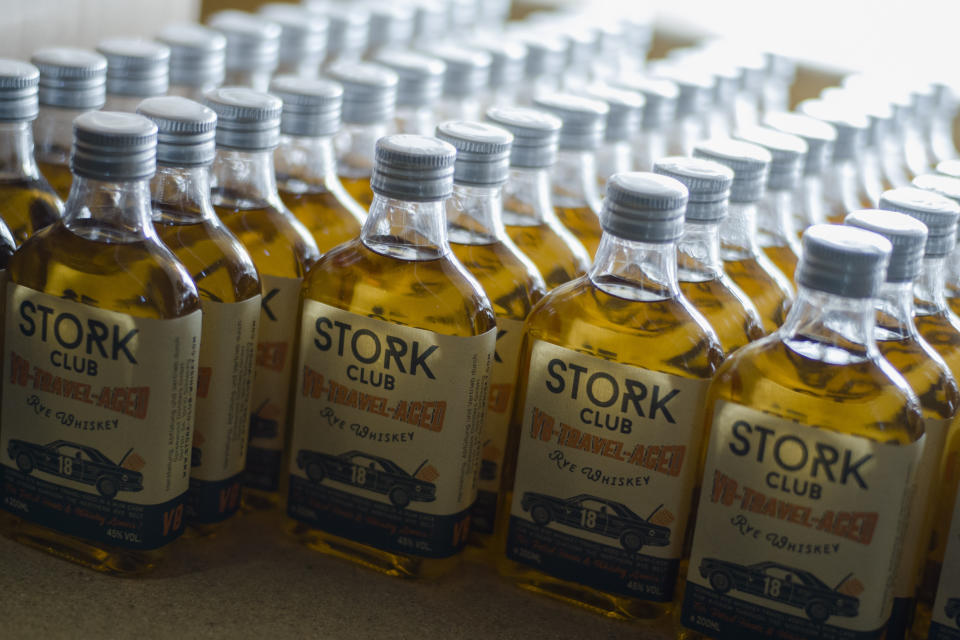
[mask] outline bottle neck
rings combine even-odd
[[[262,208],[266,206],[278,206],[279,200],[273,160],[273,150],[241,150],[221,148],[217,150],[211,174],[213,203],[227,208],[246,209]]]
[[[828,168],[824,175],[824,188],[825,200],[830,203],[841,204],[849,210],[859,208],[857,198],[858,185],[857,180],[857,167],[852,159],[843,159],[835,162]]]
[[[333,138],[329,136],[315,137],[284,135],[274,155],[275,171],[280,182],[298,181],[311,186],[322,186],[325,181],[336,178],[336,162]]]
[[[211,206],[210,191],[210,172],[208,166],[183,167],[160,164],[157,168],[157,172],[151,182],[153,221],[157,223],[170,224],[191,224],[216,218]]]
[[[659,301],[677,297],[679,293],[676,243],[653,244],[627,240],[604,232],[588,277],[593,284],[610,295],[634,301]]]
[[[913,282],[885,282],[875,300],[876,316],[876,337],[878,341],[901,340],[909,338],[918,338],[919,334],[913,320],[914,312]]]
[[[702,282],[716,279],[721,277],[723,273],[723,265],[720,252],[720,223],[702,223],[686,222],[684,228],[684,233],[677,245],[679,280],[685,282]]]
[[[385,256],[408,261],[422,261],[443,258],[449,251],[444,201],[422,202],[411,202],[387,197],[375,193],[368,216],[361,230],[361,240],[369,249]]]
[[[634,168],[638,171],[652,171],[655,161],[667,155],[667,137],[665,132],[658,128],[641,130],[632,142]]]
[[[388,125],[384,123],[358,125],[354,124],[346,124],[335,139],[335,146],[337,157],[337,169],[340,176],[347,178],[367,178],[371,176],[374,163],[376,140],[388,134]]]
[[[512,226],[534,226],[547,223],[549,215],[553,210],[549,169],[510,168],[509,179],[503,187],[502,196],[505,222]]]
[[[756,225],[757,207],[755,202],[729,202],[728,216],[721,228],[720,234],[724,260],[735,260],[758,256],[760,252],[756,239],[757,223]]]
[[[435,129],[435,120],[432,110],[426,106],[417,107],[407,106],[398,106],[396,110],[395,119],[396,128],[399,133],[405,133],[432,136]]]
[[[483,187],[455,184],[452,197],[447,200],[445,204],[450,242],[455,244],[476,245],[491,244],[503,240],[506,236],[502,218],[501,186],[487,186]]]
[[[0,122],[0,179],[9,180],[21,178],[37,178],[39,174],[34,155],[34,146],[31,122],[26,121],[18,122]]]
[[[607,142],[597,151],[596,160],[598,184],[602,188],[610,177],[617,173],[630,171],[632,167],[631,150],[629,142],[625,141]]]
[[[835,365],[853,364],[880,356],[874,335],[875,319],[874,301],[870,298],[860,299],[847,298],[806,288],[801,286],[782,327],[776,333],[787,347],[809,359]]]
[[[555,206],[563,208],[577,208],[588,207],[598,212],[600,203],[596,179],[596,159],[594,151],[577,151],[561,150],[558,154],[558,158],[552,174],[552,188]]]
[[[107,243],[130,243],[156,237],[152,224],[150,183],[148,179],[119,182],[93,179],[75,175],[65,207],[63,221],[66,227],[78,235],[88,240]]]
[[[914,302],[916,315],[932,315],[947,312],[947,304],[945,294],[945,288],[947,272],[947,256],[924,257],[921,273],[914,285]]]
[[[823,222],[825,218],[824,209],[824,189],[822,176],[818,173],[803,175],[800,189],[796,192],[799,197],[795,200],[806,225],[818,224]],[[802,228],[795,231],[803,231]]]
[[[46,106],[41,106],[38,117],[33,126],[33,130],[36,148],[36,156],[40,161],[55,164],[68,165],[72,142],[72,123],[75,118],[85,112],[84,110],[69,109]]]
[[[757,230],[766,237],[767,241],[776,246],[786,245],[792,247],[795,243],[796,234],[794,230],[793,213],[793,191],[789,190],[778,189],[768,191],[757,208]]]

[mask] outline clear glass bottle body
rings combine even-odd
[[[511,168],[508,181],[503,188],[503,218],[508,236],[513,242],[537,267],[549,290],[587,273],[591,259],[583,245],[558,221],[552,202],[549,171],[545,169]]]
[[[86,111],[41,105],[38,117],[33,126],[35,148],[34,153],[39,169],[61,200],[66,200],[70,192],[73,176],[70,170],[70,157],[73,133],[72,128],[74,119]]]
[[[684,295],[705,318],[714,330],[725,354],[729,354],[741,347],[766,335],[758,312],[748,297],[724,271],[720,253],[720,223],[704,223],[688,221],[685,225],[684,234],[678,243],[677,249],[679,286]]]
[[[798,237],[794,225],[795,212],[794,205],[794,190],[768,189],[763,199],[757,203],[757,236],[759,246],[782,273],[793,283],[800,252]]]
[[[599,193],[603,196],[607,180],[616,173],[631,171],[633,162],[630,143],[627,139],[619,141],[607,141],[598,149],[596,156],[597,178]]]
[[[30,122],[1,122],[0,127],[0,214],[12,233],[17,243],[21,244],[34,233],[60,219],[64,207],[59,198],[45,178],[40,173],[34,155],[34,147]]]
[[[197,291],[185,269],[159,240],[151,224],[149,181],[111,182],[75,177],[63,217],[30,238],[11,259],[8,272],[11,282],[57,297],[140,318],[159,319],[181,318],[201,309]],[[170,546],[152,550],[131,549],[82,539],[46,528],[10,514],[3,522],[5,535],[33,547],[101,572],[123,575],[137,575],[155,568]]]
[[[311,235],[283,204],[278,193],[273,160],[273,150],[250,151],[219,148],[212,170],[211,202],[218,217],[247,250],[260,275],[263,288],[267,288],[271,279],[275,282],[294,283],[301,281],[310,267],[319,257],[319,252]],[[266,348],[262,355],[260,345],[265,342],[265,336],[278,334],[286,336],[287,343],[284,353],[291,353],[297,317],[297,309],[284,307],[274,314],[269,304],[261,310],[257,368],[254,378],[254,395],[252,420],[261,416],[257,388],[263,386],[259,379],[261,370],[269,369]],[[265,489],[267,485],[278,485],[284,477],[281,461],[275,471],[279,476],[261,484],[259,489],[248,485],[244,493],[244,504],[252,508],[266,509],[279,505],[279,491]],[[288,393],[282,392],[283,399],[272,396],[281,392],[271,386],[264,406],[275,411],[280,420],[272,419],[275,424],[274,430],[280,434],[289,433],[290,411]],[[251,450],[255,447],[257,434],[251,432]],[[258,467],[254,473],[273,474],[274,470],[261,471]],[[273,291],[263,291],[265,301]],[[277,296],[284,298],[288,295],[282,290]],[[288,372],[285,387],[290,385]],[[275,325],[279,327],[275,331],[268,328]],[[248,452],[248,471],[251,456]]]
[[[561,150],[551,175],[552,194],[554,207],[559,220],[585,247],[591,257],[595,254],[600,242],[602,231],[599,220],[600,200],[597,190],[596,173],[596,157],[594,151],[573,151]]]
[[[302,296],[359,315],[451,336],[478,336],[496,327],[494,316],[480,287],[453,255],[448,244],[443,202],[414,203],[376,196],[360,238],[348,242],[327,253],[311,270],[304,283]],[[394,576],[425,578],[436,577],[448,572],[459,564],[462,554],[440,559],[386,551],[314,528],[288,518],[289,529],[301,543],[312,549]]]
[[[721,227],[721,253],[725,271],[754,304],[760,315],[764,330],[770,334],[783,324],[793,298],[793,289],[789,280],[767,256],[757,243],[756,203],[730,202],[728,220]]]
[[[395,119],[395,128],[398,133],[414,134],[431,136],[434,132],[435,128],[437,122],[431,109],[427,106],[417,107],[406,107],[398,105],[396,110]]]
[[[633,171],[652,171],[654,163],[659,159],[667,156],[667,137],[664,131],[657,129],[644,129],[631,142],[633,150]]]
[[[534,383],[529,379],[532,348],[536,342],[542,341],[581,353],[651,371],[661,372],[686,378],[708,380],[722,361],[722,352],[711,329],[680,291],[676,277],[677,261],[674,243],[656,245],[629,241],[605,234],[589,274],[553,291],[536,307],[527,320],[519,369],[520,373],[508,448],[511,456],[506,465],[496,537],[500,549],[506,549],[516,469],[516,456],[524,423],[526,390]],[[670,615],[673,605],[607,593],[579,583],[565,580],[500,555],[497,567],[502,576],[518,586],[613,618],[656,620]]]
[[[780,418],[820,430],[860,437],[877,442],[907,445],[920,439],[924,433],[921,412],[906,381],[881,354],[874,339],[874,309],[872,299],[850,299],[802,287],[784,324],[779,331],[736,352],[725,361],[715,377],[708,396],[707,415],[713,416],[718,403],[733,403]],[[678,634],[682,639],[707,637],[684,628]],[[708,420],[708,432],[703,441],[708,445],[713,425]],[[757,561],[767,559],[759,546]]]
[[[384,123],[359,125],[345,123],[343,128],[334,140],[337,158],[337,170],[342,184],[351,197],[365,209],[369,210],[373,200],[373,192],[370,186],[370,182],[374,161],[375,144],[378,139],[390,133],[388,124]]]
[[[359,236],[367,212],[346,191],[336,174],[336,165],[332,138],[283,135],[274,156],[279,194],[285,205],[312,235],[320,252],[324,253],[341,243]]]
[[[874,207],[873,203],[866,197],[861,195],[861,191],[858,180],[858,170],[854,159],[841,159],[833,162],[826,170],[824,174],[824,191],[826,222],[841,225],[846,215],[855,210]]]
[[[475,187],[455,184],[453,196],[446,202],[446,208],[450,246],[455,257],[479,283],[492,306],[500,330],[505,320],[511,325],[525,321],[532,308],[547,293],[544,281],[534,265],[523,255],[506,234],[501,217],[502,208],[500,187]],[[516,368],[518,353],[501,353],[510,343],[498,344],[497,356],[492,366],[491,381],[499,384],[509,377],[515,389],[516,371],[510,376],[504,371],[495,371],[501,367]],[[502,442],[491,443],[494,449],[499,449],[499,455],[485,446],[481,454],[481,462],[486,468],[482,470],[481,477],[498,475],[503,466]],[[469,543],[482,549],[491,549],[492,535],[473,527]],[[492,400],[488,407],[487,422],[498,419],[491,406]],[[494,427],[486,429],[484,442],[500,434],[493,433]],[[477,514],[483,518],[496,517],[495,509],[489,513]],[[504,407],[504,414],[503,419],[509,419],[509,407]],[[485,529],[493,523],[484,522]]]

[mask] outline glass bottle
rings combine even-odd
[[[481,100],[481,113],[494,106],[512,106],[517,105],[522,88],[524,72],[527,56],[527,49],[518,40],[500,35],[473,38],[469,43],[471,47],[485,52],[491,56],[491,63],[489,81]]]
[[[413,49],[421,49],[432,45],[442,40],[448,36],[448,32],[446,24],[446,8],[443,3],[432,0],[411,0],[410,4],[414,9],[414,31],[411,45]]]
[[[342,114],[343,128],[335,140],[339,176],[343,185],[354,200],[366,209],[371,206],[373,198],[370,182],[373,167],[375,142],[390,132],[394,118],[398,81],[398,75],[391,70],[378,64],[342,62],[336,63],[327,70],[326,75],[344,87]]]
[[[497,563],[500,574],[519,586],[617,619],[656,619],[668,615],[676,584],[697,467],[704,399],[709,381],[724,357],[714,332],[680,291],[676,274],[676,242],[682,234],[686,189],[672,178],[646,173],[624,173],[611,178],[604,203],[604,238],[589,274],[549,293],[530,315],[526,323],[516,403],[513,417],[497,535],[506,555]]]
[[[399,50],[387,50],[378,55],[375,62],[391,69],[398,77],[395,118],[394,124],[397,132],[421,135],[432,135],[436,125],[434,108],[441,96],[446,65],[439,59],[421,53]]]
[[[596,153],[602,144],[609,107],[603,102],[570,94],[559,93],[542,95],[534,100],[534,107],[547,111],[560,118],[563,124],[559,135],[557,161],[551,172],[551,189],[557,218],[584,246],[592,257],[598,248],[602,232],[599,219],[600,199],[597,187]]]
[[[480,286],[450,252],[443,202],[451,195],[455,150],[445,141],[401,133],[379,139],[372,183],[376,196],[360,237],[327,253],[311,270],[304,285],[298,377],[296,388],[287,509],[293,534],[309,548],[397,577],[435,577],[458,565],[469,533],[470,508],[476,496],[488,377],[494,354],[496,327],[493,311]],[[364,424],[369,430],[342,428],[352,423]]]
[[[835,128],[826,122],[797,113],[773,112],[764,115],[763,124],[779,131],[797,136],[806,142],[808,149],[805,159],[799,186],[794,192],[792,208],[794,229],[799,237],[807,227],[825,222],[824,197],[824,173],[829,164],[837,134]]]
[[[354,3],[325,3],[311,3],[308,7],[312,12],[320,14],[328,20],[328,35],[326,55],[322,65],[324,70],[338,63],[352,63],[359,62],[368,44],[370,28],[370,14],[360,6]]]
[[[571,23],[559,25],[559,33],[561,38],[566,44],[566,63],[561,79],[562,90],[571,93],[578,93],[592,81],[592,71],[596,49],[597,33],[588,29],[578,22]]]
[[[846,215],[855,210],[874,207],[874,204],[862,190],[858,179],[857,158],[869,125],[867,118],[861,114],[850,113],[848,109],[844,109],[829,105],[819,100],[807,100],[799,104],[798,109],[801,113],[824,121],[834,127],[837,135],[832,159],[824,175],[825,222],[840,224]]]
[[[790,97],[791,88],[796,78],[796,61],[789,56],[773,51],[765,51],[764,55],[767,65],[767,79],[764,85],[763,97],[761,110],[765,116],[770,114],[789,111]]]
[[[210,201],[209,169],[214,159],[216,114],[206,107],[183,97],[163,96],[144,100],[137,111],[158,126],[157,172],[152,181],[152,223],[161,242],[179,259],[196,284],[203,314],[198,359],[195,424],[190,455],[190,482],[185,501],[185,519],[199,533],[211,534],[240,509],[242,477],[246,461],[250,409],[261,299],[261,282],[249,254],[215,214]]]
[[[761,249],[757,239],[757,206],[764,196],[771,155],[766,149],[750,143],[728,139],[704,141],[695,147],[694,156],[718,162],[733,170],[734,176],[729,199],[730,204],[728,219],[720,228],[721,252],[725,271],[754,304],[760,315],[764,330],[770,334],[782,325],[793,298],[793,289],[788,279]]]
[[[39,70],[31,64],[15,60],[0,58],[0,217],[19,245],[38,231],[60,219],[64,207],[51,186],[40,173],[34,155],[33,135],[31,125],[38,115]]]
[[[773,637],[789,625],[789,635],[798,639],[868,635],[880,638],[890,615],[889,584],[898,562],[914,476],[925,443],[920,406],[905,380],[881,354],[874,337],[874,298],[879,290],[892,245],[882,236],[854,227],[815,224],[804,232],[802,258],[796,275],[800,292],[781,330],[736,352],[719,368],[707,400],[708,425],[697,512],[680,620],[696,637],[754,639]]]
[[[527,57],[524,72],[524,80],[516,104],[527,106],[532,105],[534,99],[542,94],[554,92],[560,90],[560,80],[565,64],[565,55],[566,49],[564,43],[556,37],[535,36],[529,33],[521,33],[517,35],[527,49]]]
[[[800,250],[795,225],[794,195],[798,188],[808,147],[801,137],[760,126],[743,128],[738,131],[736,138],[764,147],[770,154],[772,159],[767,179],[765,195],[757,204],[757,241],[764,252],[783,274],[793,283]]]
[[[279,141],[282,103],[279,98],[247,88],[225,87],[207,93],[207,105],[217,113],[216,143],[217,151],[212,170],[212,203],[219,218],[245,247],[260,275],[262,302],[260,311],[245,480],[244,503],[252,508],[270,508],[278,504],[284,439],[289,430],[291,386],[300,288],[306,272],[319,257],[319,252],[310,234],[284,205],[278,194],[273,156]]]
[[[370,12],[369,36],[363,58],[367,60],[374,60],[380,56],[381,52],[388,50],[402,50],[410,47],[413,39],[415,14],[413,6],[406,4],[392,2],[388,0],[368,1],[361,6]]]
[[[586,273],[591,261],[584,246],[559,221],[552,203],[550,172],[556,161],[559,134],[562,124],[559,119],[543,111],[522,107],[494,107],[487,112],[487,120],[511,132],[514,138],[511,150],[509,176],[503,188],[503,218],[508,236],[513,242],[536,266],[550,290]]]
[[[169,71],[169,95],[179,96],[194,100],[202,101],[204,93],[221,85],[225,75],[225,61],[226,39],[220,32],[197,24],[183,23],[166,26],[158,35],[157,40],[170,48]]]
[[[715,332],[725,355],[765,335],[759,313],[747,296],[725,272],[721,254],[720,229],[728,216],[728,198],[735,174],[727,166],[706,159],[686,157],[666,157],[656,161],[653,172],[674,178],[686,186],[689,194],[685,215],[684,232],[677,245],[678,279],[681,292],[705,318]]]
[[[349,196],[337,176],[333,139],[341,125],[342,87],[332,81],[321,79],[306,79],[295,76],[276,76],[271,84],[271,93],[283,101],[280,143],[274,155],[279,194],[285,205],[311,234],[320,252],[324,253],[341,243],[358,237],[367,211]]]
[[[938,81],[934,83],[936,91],[934,106],[927,133],[927,144],[933,157],[937,163],[957,159],[958,153],[954,140],[953,131],[953,123],[957,112],[958,104],[957,97],[952,87],[946,83]]]
[[[450,120],[437,128],[436,136],[457,148],[453,194],[445,203],[450,245],[453,254],[481,286],[491,303],[496,318],[497,334],[495,354],[491,368],[486,416],[481,437],[480,471],[477,499],[471,511],[471,544],[487,550],[492,543],[510,415],[513,405],[524,319],[546,292],[545,284],[538,270],[507,236],[501,216],[502,206],[501,189],[508,176],[512,134],[500,128],[487,124]]]
[[[657,77],[671,81],[676,85],[678,91],[672,124],[668,128],[666,151],[668,155],[690,156],[696,143],[706,139],[707,132],[704,126],[704,116],[710,108],[713,95],[713,81],[709,76],[691,68],[673,65],[665,65],[657,68],[654,73]],[[659,158],[653,158],[654,162]]]
[[[223,85],[246,87],[259,91],[267,91],[271,77],[276,70],[279,62],[279,53],[281,30],[280,26],[264,17],[237,10],[227,10],[214,13],[207,18],[207,25],[225,35],[226,40],[225,63],[226,74]]]
[[[441,123],[450,120],[478,120],[481,116],[481,101],[488,87],[492,60],[492,56],[484,51],[452,44],[427,48],[426,53],[443,61],[446,66],[441,99],[434,108],[436,120]]]
[[[953,178],[960,178],[960,159],[950,159],[939,162],[935,167],[935,174],[944,175]]]
[[[609,107],[605,128],[604,141],[596,153],[596,174],[599,191],[602,195],[608,178],[617,173],[630,171],[633,165],[631,142],[636,136],[639,129],[645,103],[643,95],[637,92],[618,89],[604,85],[592,85],[581,92],[587,97],[602,101]]]
[[[912,187],[905,187],[883,192],[878,208],[904,213],[916,218],[925,224],[928,230],[922,269],[914,285],[914,308],[915,322],[920,333],[945,361],[956,379],[960,380],[960,320],[949,307],[946,296],[946,281],[948,270],[948,263],[956,245],[957,220],[960,215],[960,206],[952,200],[933,191]]]
[[[886,273],[886,278],[875,301],[877,314],[875,336],[880,353],[902,374],[918,398],[924,419],[925,442],[922,460],[918,468],[900,561],[893,584],[893,609],[887,627],[887,638],[905,638],[913,615],[917,585],[933,527],[934,499],[938,489],[940,463],[950,431],[956,431],[957,412],[960,407],[960,391],[948,366],[919,333],[913,319],[913,281],[920,274],[928,230],[921,222],[905,214],[887,211],[864,210],[850,213],[844,223],[871,231],[887,238],[893,247]]]
[[[75,176],[63,218],[26,241],[10,260],[6,304],[11,330],[5,342],[2,420],[3,466],[3,507],[13,514],[4,524],[4,534],[25,544],[98,571],[124,575],[140,574],[154,567],[184,528],[184,498],[188,488],[201,316],[197,290],[186,270],[158,239],[151,224],[149,180],[155,172],[156,125],[139,115],[116,112],[88,112],[75,119],[71,166]]]
[[[305,7],[284,3],[266,3],[259,8],[259,14],[278,25],[281,29],[279,38],[278,61],[275,73],[279,75],[291,75],[307,78],[315,78],[326,55],[328,36],[328,20],[322,16],[311,12]]]
[[[960,180],[949,176],[925,174],[914,178],[913,185],[919,188],[932,191],[951,200],[960,205]],[[960,250],[955,250],[947,261],[944,293],[951,311],[960,318]],[[945,507],[952,508],[952,504]]]
[[[675,83],[668,80],[651,78],[644,76],[626,76],[613,81],[615,87],[640,93],[646,98],[639,133],[631,142],[633,150],[633,164],[635,169],[647,171],[651,170],[655,161],[668,155],[667,150],[668,133],[674,119],[679,90]]]
[[[69,194],[73,178],[69,165],[69,156],[72,143],[72,123],[75,118],[86,111],[100,109],[105,103],[106,59],[98,53],[82,49],[56,47],[37,50],[30,59],[40,72],[39,101],[40,105],[39,114],[34,124],[35,155],[39,169],[61,199],[65,199]]]
[[[104,108],[108,110],[134,112],[138,104],[145,98],[166,94],[169,86],[169,69],[170,49],[165,45],[157,42],[135,38],[118,37],[101,40],[96,50],[107,59],[106,86],[106,103]]]

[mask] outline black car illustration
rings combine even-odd
[[[94,486],[99,494],[107,498],[114,498],[119,491],[141,491],[143,487],[143,475],[139,472],[123,468],[122,465],[133,449],[129,450],[117,464],[95,448],[62,440],[57,440],[44,446],[15,439],[11,439],[8,445],[8,454],[22,473],[29,474],[35,470],[44,472]]]
[[[267,399],[251,414],[248,435],[248,439],[257,438],[273,438],[277,436],[279,432],[279,425],[276,420],[265,418],[259,414],[269,403],[269,399]]]
[[[522,497],[521,506],[524,511],[528,511],[534,523],[543,527],[551,522],[555,522],[619,540],[621,546],[627,551],[632,553],[640,551],[644,546],[667,546],[670,542],[670,528],[648,522],[659,507],[646,519],[636,514],[625,505],[615,501],[587,494],[582,494],[567,499],[563,499],[535,492],[525,492]]]
[[[338,455],[334,455],[301,449],[297,455],[297,464],[306,474],[311,481],[319,483],[326,479],[336,482],[344,483],[388,496],[391,503],[398,508],[405,508],[411,501],[430,502],[436,500],[436,485],[414,477],[426,463],[425,460],[411,475],[395,463],[387,459],[358,451],[351,451]]]
[[[945,606],[945,613],[947,617],[954,620],[958,627],[960,627],[960,598],[949,598]]]
[[[702,577],[708,580],[714,590],[722,594],[735,590],[803,609],[809,619],[817,623],[824,623],[832,616],[854,617],[858,615],[859,599],[840,592],[830,587],[810,572],[772,562],[762,562],[751,565],[743,565],[712,558],[703,558],[698,569]],[[850,576],[849,575],[836,586],[843,584]]]

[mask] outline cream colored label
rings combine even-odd
[[[916,467],[923,453],[924,439],[903,447],[799,424],[733,403],[719,402],[714,415],[690,559],[683,615],[684,624],[726,639],[753,630],[760,634],[788,628],[795,638],[821,638],[826,632],[837,638],[877,637],[890,615],[894,580]]]
[[[510,417],[516,385],[518,360],[523,336],[523,322],[498,317],[496,347],[490,377],[487,411],[481,443],[481,469],[479,486],[480,491],[499,492],[503,458],[506,446]]]
[[[664,601],[672,598],[696,476],[703,421],[703,400],[709,382],[656,372],[587,355],[539,340],[533,346],[527,380],[507,550],[508,556],[564,578],[581,582],[602,590]]]
[[[954,639],[960,637],[960,569],[960,500],[960,492],[958,492],[953,509],[952,518],[936,594],[936,598],[931,617],[932,621],[929,638],[947,638]]]
[[[946,445],[948,432],[953,424],[953,420],[924,419],[926,443],[915,476],[915,483],[910,501],[910,510],[894,586],[894,598],[913,598],[921,569],[921,559],[927,551],[931,531],[933,503],[932,498],[936,490],[935,482],[940,468],[940,460]]]
[[[190,445],[193,434],[201,312],[176,319],[162,320],[139,318],[58,298],[12,283],[7,286],[7,311],[4,354],[3,427],[0,443],[4,465],[48,483],[138,505],[155,505],[169,501],[187,491],[190,471]]]
[[[220,303],[207,300],[202,301],[203,324],[199,358],[196,423],[193,440],[191,476],[197,479],[208,481],[224,480],[242,472],[246,459],[250,403],[257,345],[257,327],[261,310],[261,296],[257,295],[247,300],[235,303]]]
[[[250,444],[258,448],[281,452],[283,448],[285,426],[288,422],[289,398],[299,304],[299,297],[302,280],[261,274],[262,295],[256,353],[256,365],[251,401]]]
[[[430,557],[447,557],[458,552],[465,543],[469,526],[469,511],[477,492],[481,432],[486,408],[488,380],[495,342],[495,329],[474,337],[449,336],[358,315],[312,300],[304,300],[289,473],[288,515],[310,526],[381,549]]]

